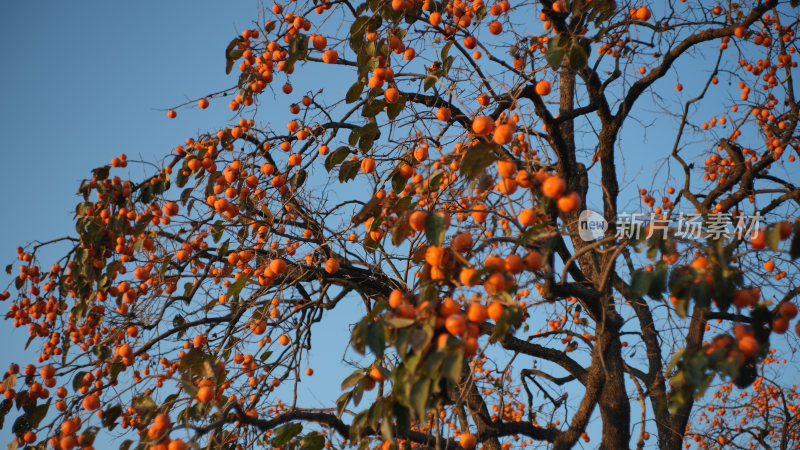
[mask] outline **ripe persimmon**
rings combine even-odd
[[[517,167],[515,162],[508,160],[498,160],[497,163],[498,174],[503,178],[513,178],[517,171]],[[497,130],[494,134],[497,135]],[[498,126],[498,131],[500,128]]]
[[[179,439],[174,439],[169,442],[167,449],[170,450],[186,450],[187,446],[183,440]]]
[[[459,443],[461,447],[467,450],[470,450],[475,448],[477,444],[477,438],[471,433],[462,433],[459,439]]]
[[[566,189],[566,182],[561,178],[557,176],[551,176],[546,179],[542,185],[542,193],[546,196],[553,199],[559,199],[564,193]]]
[[[649,8],[644,6],[643,6],[639,8],[638,8],[635,13],[635,18],[641,21],[647,21],[651,18],[652,14]]]
[[[766,236],[764,232],[760,230],[758,230],[751,235],[750,241],[751,247],[755,250],[760,250],[766,247]]]
[[[461,270],[459,276],[459,280],[462,284],[466,286],[470,286],[474,285],[472,278],[476,271],[474,268],[466,267]]]
[[[203,403],[207,403],[213,400],[214,396],[214,391],[213,387],[209,386],[202,386],[198,388],[196,399]]]
[[[746,358],[754,356],[759,350],[759,345],[755,338],[749,335],[746,335],[738,339],[738,347],[740,351]]]
[[[28,431],[24,433],[23,437],[23,441],[28,444],[32,444],[36,441],[37,437],[36,433],[32,431]]]
[[[378,367],[377,366],[373,366],[370,370],[369,375],[371,379],[377,382],[381,382],[385,380],[385,378]]]
[[[487,308],[478,302],[471,302],[467,310],[467,317],[470,322],[478,323],[478,324],[482,323],[487,319],[488,315]]]
[[[99,407],[100,403],[99,397],[95,393],[84,398],[82,402],[82,405],[85,410],[91,411],[96,409]]]
[[[429,246],[425,252],[425,261],[432,266],[440,267],[444,265],[447,261],[447,254],[444,248],[437,246]]]
[[[535,222],[536,214],[534,210],[530,208],[525,209],[521,210],[518,216],[519,223],[523,226],[532,226]]]
[[[420,232],[425,230],[425,224],[427,217],[427,211],[418,210],[413,212],[409,216],[409,225],[412,230]]]
[[[557,206],[560,211],[564,213],[568,213],[576,211],[580,208],[581,204],[581,200],[579,194],[576,192],[571,192],[571,193],[561,197],[557,201]]]
[[[493,140],[496,143],[500,145],[505,145],[511,143],[513,139],[514,133],[516,131],[516,127],[510,123],[505,123],[496,127],[494,131]]]
[[[537,271],[541,269],[543,264],[543,257],[539,252],[535,251],[530,251],[524,259],[525,265],[527,269],[533,271]]]
[[[772,331],[778,334],[783,334],[788,330],[789,326],[789,321],[783,317],[780,316],[773,319],[771,325]]]
[[[473,244],[473,240],[472,236],[467,230],[456,235],[453,239],[452,243],[453,247],[456,251],[463,252],[469,250]]]
[[[330,49],[332,50],[326,50],[323,54],[322,59],[324,63],[329,64],[333,64],[337,62],[338,60],[338,52],[335,50]]]
[[[509,254],[505,259],[505,266],[506,270],[513,274],[518,274],[522,272],[525,268],[525,266],[522,258],[515,254]]]
[[[405,295],[402,290],[398,289],[394,289],[390,294],[388,300],[390,307],[395,308],[399,305],[405,301]]]
[[[324,267],[325,271],[331,274],[338,272],[338,271],[340,267],[339,262],[334,258],[330,258],[325,261]]]
[[[473,132],[479,135],[490,134],[494,128],[494,122],[491,118],[487,116],[479,115],[473,119],[472,128]]]
[[[397,88],[392,87],[388,88],[384,91],[384,97],[388,103],[396,103],[399,98],[399,92]]]
[[[451,334],[455,336],[459,336],[463,335],[466,331],[466,320],[463,314],[452,314],[447,316],[445,320],[445,329]]]
[[[491,302],[487,309],[487,313],[489,318],[490,318],[496,322],[500,319],[506,307],[502,303],[496,302]]]
[[[551,91],[551,85],[549,81],[545,80],[539,80],[541,81],[537,82],[534,89],[537,95],[541,96],[545,96],[549,94]]]
[[[483,223],[488,216],[488,208],[482,204],[474,206],[474,210],[471,215],[473,219],[477,223]]]
[[[372,173],[375,171],[376,165],[375,161],[374,159],[370,157],[366,157],[361,161],[361,165],[360,166],[362,171],[366,174]]]
[[[787,320],[791,320],[795,318],[798,314],[798,307],[796,304],[789,301],[781,303],[778,309],[778,314],[782,317]]]

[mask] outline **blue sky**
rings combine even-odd
[[[92,2],[57,2],[0,2],[0,132],[4,137],[0,183],[7,209],[0,230],[0,260],[2,266],[15,261],[17,246],[37,239],[46,240],[74,232],[72,218],[79,182],[90,175],[90,169],[106,164],[122,152],[132,159],[150,160],[163,155],[184,139],[231,118],[228,108],[192,109],[182,111],[178,120],[168,120],[161,109],[230,85],[231,79],[224,73],[224,47],[237,31],[249,26],[258,6],[256,1]],[[5,319],[2,323],[5,349],[0,354],[0,366],[4,370],[11,361],[29,362],[22,352],[28,329],[15,329]],[[2,446],[10,440],[10,424],[0,431]],[[128,167],[135,178],[142,177],[142,168],[132,163]],[[1,292],[11,280],[4,271],[0,277]]]

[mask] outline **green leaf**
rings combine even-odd
[[[632,273],[631,278],[631,288],[637,295],[642,296],[646,294],[649,290],[653,279],[651,272],[641,269],[637,269]]]
[[[427,403],[430,390],[430,384],[431,380],[427,378],[422,378],[414,384],[411,390],[410,403],[418,421],[425,423],[426,419]]]
[[[146,227],[153,217],[151,214],[145,214],[136,222],[133,228],[133,235],[136,236],[140,235],[144,231]]]
[[[398,171],[393,175],[391,180],[392,186],[393,191],[398,194],[403,191],[406,185],[408,180],[404,177]]]
[[[378,359],[382,358],[384,354],[385,342],[385,329],[382,321],[372,322],[367,326],[366,342],[368,346]]]
[[[424,87],[424,91],[426,91],[430,89],[437,83],[438,79],[439,78],[433,75],[429,75],[425,78],[423,86]]]
[[[213,242],[218,243],[222,236],[225,230],[224,224],[222,220],[217,220],[211,227]]]
[[[362,93],[366,83],[361,80],[359,80],[350,87],[347,92],[345,99],[348,104],[358,101]]]
[[[356,19],[351,26],[349,35],[351,36],[351,41],[355,41],[356,43],[360,43],[363,37],[367,30],[366,24],[369,20],[369,16],[361,16]]]
[[[794,223],[793,228],[793,233],[790,248],[790,257],[793,259],[800,257],[800,221]]]
[[[442,47],[440,54],[442,62],[443,61],[447,58],[450,49],[453,45],[454,41],[450,40]]]
[[[229,288],[227,292],[227,298],[230,299],[237,297],[249,279],[250,279],[251,275],[247,274],[243,274]]]
[[[493,145],[485,142],[481,142],[476,145],[469,148],[466,152],[461,162],[460,174],[470,179],[474,178],[482,172],[487,167],[492,164],[498,159],[493,150]]]
[[[780,226],[776,225],[771,227],[766,232],[765,239],[767,248],[772,251],[776,251],[780,243]]]
[[[13,401],[9,399],[4,399],[0,404],[0,429],[2,429],[4,425],[4,421],[7,414],[11,409],[13,405]]]
[[[570,66],[574,69],[577,70],[584,67],[587,63],[588,56],[586,51],[584,47],[577,42],[573,42],[568,54]]]
[[[115,382],[117,379],[118,374],[123,370],[125,366],[120,362],[116,362],[111,365],[111,367],[109,371],[109,378],[111,383]]]
[[[343,163],[340,167],[338,178],[340,182],[344,183],[351,180],[355,178],[358,173],[360,169],[360,161],[357,160],[353,161],[347,161]]]
[[[429,326],[424,326],[426,327],[412,329],[411,335],[409,337],[409,343],[415,352],[419,352],[423,350],[427,345],[430,341],[433,336],[433,329]]]
[[[449,225],[448,216],[444,213],[436,211],[438,212],[429,213],[426,218],[425,225],[425,231],[427,239],[432,245],[441,246],[443,242],[446,231]]]
[[[378,134],[378,125],[373,121],[362,127],[360,136],[358,146],[361,151],[365,153],[371,149]]]
[[[442,367],[442,375],[449,379],[455,383],[459,381],[461,375],[463,360],[463,353],[459,351],[455,351],[446,358]]]
[[[360,369],[355,371],[341,382],[341,389],[344,390],[348,389],[358,383],[364,376],[364,372]]]
[[[357,146],[361,133],[361,128],[357,127],[352,129],[348,137],[348,141],[349,145],[353,146]]]
[[[93,175],[98,179],[96,180],[106,180],[108,177],[110,172],[110,168],[112,168],[108,165],[106,165],[93,169],[92,171]]]
[[[28,418],[30,423],[33,428],[37,428],[46,415],[49,409],[52,399],[52,398],[47,401],[47,403],[41,404],[33,408],[33,410],[29,413]]]
[[[350,400],[352,393],[348,391],[339,397],[336,402],[337,406],[337,417],[340,418],[346,408],[347,404]]]
[[[652,272],[651,282],[647,294],[651,297],[655,298],[660,297],[666,288],[667,278],[667,270],[665,265],[661,264]]]
[[[116,425],[116,421],[121,414],[122,410],[121,405],[117,404],[117,405],[112,406],[103,411],[102,426],[110,430],[114,429]]]
[[[407,318],[395,317],[390,319],[386,319],[385,322],[394,328],[399,329],[405,328],[410,326],[415,323],[415,319]]]
[[[83,379],[87,372],[83,371],[80,371],[75,374],[72,383],[73,390],[77,392],[83,384]]]
[[[316,432],[311,432],[303,437],[300,444],[300,450],[320,450],[324,448],[325,442],[325,438],[321,435]]]
[[[149,395],[143,395],[135,399],[135,409],[144,415],[155,412],[157,405]]]
[[[694,284],[691,289],[692,297],[695,301],[698,307],[703,309],[707,309],[709,307],[711,298],[711,289],[708,283],[704,280]]]
[[[456,59],[452,56],[448,56],[450,57],[445,58],[443,62],[441,71],[442,75],[442,77],[447,77],[448,74],[455,60]]]
[[[99,361],[103,361],[107,360],[112,356],[112,352],[110,348],[106,346],[94,346],[91,351],[98,357]]]
[[[272,351],[266,351],[259,356],[259,359],[262,363],[266,361],[273,353]]]
[[[383,100],[373,100],[365,105],[361,113],[363,117],[371,118],[376,116],[378,114],[383,111],[387,104],[387,102]]]
[[[4,391],[7,391],[16,387],[17,379],[17,378],[16,374],[11,373],[7,373],[5,377],[2,382],[2,386]]]
[[[546,53],[545,57],[548,64],[551,68],[555,69],[559,69],[565,55],[565,49],[562,47],[555,46],[554,41],[556,40],[551,40]]]
[[[411,230],[408,219],[408,214],[403,214],[396,222],[391,228],[392,242],[393,245],[398,246],[410,235]]]
[[[350,149],[345,146],[341,146],[331,153],[328,156],[325,161],[325,168],[329,173],[332,169],[334,167],[343,161],[350,153]]]
[[[401,95],[396,102],[388,105],[387,110],[387,115],[390,120],[397,118],[400,113],[405,107],[407,101],[406,97]]]
[[[302,424],[298,423],[287,423],[275,429],[273,433],[274,436],[271,442],[273,447],[281,447],[287,443],[302,432],[303,428]]]
[[[290,180],[290,184],[294,189],[298,188],[303,185],[307,177],[307,172],[303,169],[296,171]]]
[[[226,66],[226,74],[230,74],[234,64],[235,60],[238,58],[234,52],[239,44],[243,39],[241,36],[236,36],[228,45],[225,50]],[[239,58],[241,55],[239,53]]]

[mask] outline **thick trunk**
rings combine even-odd
[[[595,351],[600,352],[605,375],[605,382],[600,393],[599,406],[603,425],[600,449],[615,450],[629,448],[630,436],[630,405],[625,383],[625,374],[624,365],[621,354],[621,344],[618,330],[616,328],[599,331]]]

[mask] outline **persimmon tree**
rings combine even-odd
[[[234,118],[217,129],[188,139],[159,161],[135,162],[151,173],[146,179],[130,177],[126,155],[115,157],[79,185],[74,235],[19,248],[18,261],[6,268],[15,277],[2,299],[11,300],[6,319],[30,330],[29,348],[39,354],[8,369],[3,380],[0,425],[16,434],[11,447],[91,448],[96,438],[153,449],[277,447],[483,448],[592,446],[606,449],[730,445],[740,448],[798,446],[795,348],[798,283],[795,259],[800,253],[797,175],[799,105],[795,93],[798,15],[797,1],[704,2],[667,0],[651,4],[605,0],[520,2],[381,0],[301,0],[275,5],[228,44],[218,70],[237,72],[233,87],[169,109],[168,117],[179,121],[182,108],[230,107]],[[297,391],[312,376],[311,341],[341,308],[352,311],[351,335],[339,342],[359,366],[342,381],[339,399],[320,409]],[[43,246],[67,246],[59,260],[39,261]],[[276,97],[293,99],[288,112],[275,112]],[[763,373],[775,360],[786,366],[778,375]],[[587,238],[588,217],[604,227]],[[624,219],[642,213],[641,223]]]

